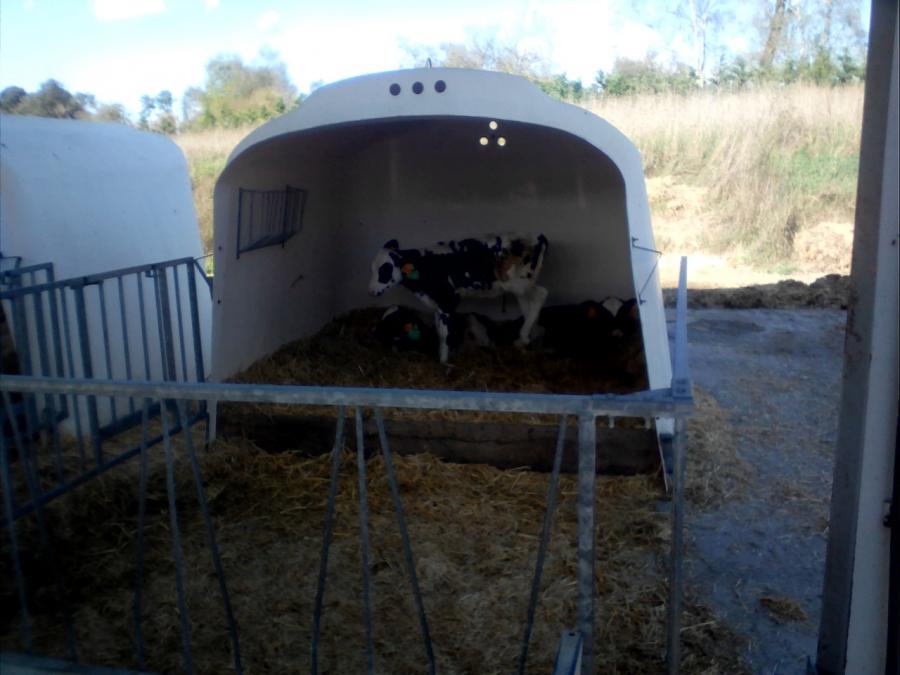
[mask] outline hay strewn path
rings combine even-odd
[[[394,458],[441,673],[509,673],[516,662],[547,490],[547,474],[444,463],[427,455]],[[240,630],[245,664],[249,673],[290,673],[307,669],[315,587],[328,480],[329,455],[306,460],[290,452],[268,454],[245,444],[220,444],[202,456],[202,470]],[[669,517],[657,509],[659,482],[655,476],[597,477],[597,662],[609,673],[652,673],[664,670],[666,574]],[[129,465],[80,490],[77,500],[58,503],[53,520],[60,560],[66,565],[84,661],[97,664],[133,664],[132,625],[136,480],[135,467]],[[367,462],[377,670],[394,673],[421,672],[424,659],[381,456]],[[322,672],[353,673],[363,669],[356,476],[351,452],[343,463],[320,651]],[[225,672],[230,664],[230,649],[188,468],[182,456],[177,479],[195,663],[199,673]],[[145,627],[149,668],[166,672],[180,670],[181,660],[163,467],[157,450],[150,482]],[[560,632],[575,623],[576,533],[574,476],[564,476],[530,653],[530,672],[549,672]],[[701,393],[697,423],[710,433],[695,433],[692,449],[696,470],[691,472],[688,493],[697,505],[721,504],[744,483],[727,436],[717,433],[725,419],[713,400]],[[706,609],[689,597],[684,618],[684,672],[741,672],[734,635]],[[39,601],[35,627],[39,649],[61,655],[64,650],[49,579],[38,576],[30,586]],[[16,649],[18,626],[7,615],[2,632],[3,649]],[[2,589],[4,604],[14,596],[7,580]]]

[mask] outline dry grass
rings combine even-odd
[[[642,153],[648,176],[666,177],[676,184],[689,184],[701,196],[703,218],[678,224],[687,237],[699,240],[701,248],[723,252],[746,249],[749,264],[766,267],[789,259],[797,236],[823,222],[849,223],[854,209],[863,90],[861,85],[831,88],[799,84],[783,87],[765,87],[737,92],[703,92],[685,96],[671,94],[604,98],[584,104],[588,109],[613,123],[634,141]],[[208,252],[212,245],[212,198],[214,185],[230,151],[253,127],[186,133],[174,138],[188,157],[202,239]],[[655,211],[666,205],[653,204]]]
[[[205,131],[181,133],[173,138],[187,158],[202,242],[206,252],[212,252],[213,228],[213,194],[216,181],[224,168],[228,156],[234,148],[254,127],[248,127],[225,129],[214,129]]]
[[[796,234],[827,219],[845,222],[853,218],[863,95],[862,85],[830,88],[799,84],[783,87],[768,87],[732,93],[714,92],[686,96],[670,95],[604,98],[590,108],[625,132],[641,150],[646,170],[650,176],[669,176],[705,190],[704,201],[714,223],[707,242],[721,251],[739,245],[748,246],[760,262],[786,258],[791,252]]]

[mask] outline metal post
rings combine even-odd
[[[133,609],[135,628],[135,645],[138,669],[143,671],[146,667],[142,626],[143,602],[142,596],[144,573],[144,536],[146,513],[147,473],[149,399],[144,398],[143,403],[141,428],[141,437],[139,471],[139,484],[138,523],[136,546],[136,574]]]
[[[127,315],[124,297],[124,293],[123,276],[117,276],[117,287],[123,346],[124,350],[124,362],[126,378],[128,380],[133,379],[132,373],[130,351],[129,337],[127,319]],[[131,415],[135,415],[135,406],[133,397],[129,397],[128,401],[129,411]]]
[[[361,409],[357,407],[355,411],[359,500],[359,514],[361,557],[363,602],[364,615],[366,659],[367,671],[370,675],[374,672],[374,650],[373,643],[369,559],[368,516],[365,459],[364,450],[363,422]]]
[[[557,442],[548,490],[547,505],[544,518],[527,613],[526,626],[523,638],[518,668],[519,675],[524,675],[526,670],[528,650],[539,593],[544,561],[549,542],[556,502],[557,489],[563,454],[568,417],[563,415],[560,420]]]
[[[61,287],[60,292],[60,302],[63,324],[64,337],[68,367],[68,378],[73,379],[78,376],[75,371],[75,362],[74,358],[72,332],[70,327],[69,308],[66,299],[67,287]],[[79,452],[80,464],[83,472],[86,468],[86,457],[81,419],[81,413],[77,394],[73,393],[71,397],[71,406],[75,422],[75,429]],[[65,376],[61,372],[60,377]]]
[[[313,631],[311,642],[311,675],[317,675],[318,669],[318,644],[321,627],[321,618],[327,574],[327,566],[332,536],[336,495],[339,479],[341,456],[343,447],[345,412],[343,407],[339,407],[335,439],[332,454],[332,462],[324,528],[323,534],[316,594],[314,606]]]
[[[577,511],[578,539],[577,551],[578,565],[578,629],[581,634],[583,643],[582,660],[582,675],[594,675],[594,578],[595,556],[595,525],[594,520],[596,465],[596,417],[589,413],[581,413],[578,422],[578,488]]]
[[[108,314],[106,304],[104,281],[100,280],[97,285],[98,296],[101,315],[101,324],[104,348],[104,356],[107,379],[115,379],[112,371],[111,344],[109,332]],[[115,397],[111,396],[109,400],[110,411],[113,424],[116,424],[118,420]]]
[[[436,671],[436,664],[424,605],[416,571],[410,542],[394,467],[381,409],[376,407],[375,416],[379,438],[384,457],[386,472],[401,536],[407,568],[409,574],[427,658],[429,663],[429,675],[434,675]]]
[[[162,423],[164,451],[166,467],[166,483],[172,541],[172,552],[175,565],[178,608],[182,639],[184,668],[186,673],[192,673],[193,669],[190,642],[190,623],[186,601],[184,583],[184,566],[177,509],[174,455],[171,443],[168,415],[168,407],[165,400],[159,400],[160,415]]]
[[[195,451],[188,419],[183,401],[175,400],[178,415],[179,427],[183,436],[190,462],[199,504],[207,533],[207,542],[218,582],[220,595],[222,599],[228,631],[231,642],[235,673],[239,675],[243,672],[238,631],[234,618],[231,603],[214,528],[203,486],[203,481]],[[162,411],[163,419],[166,415],[166,411]]]
[[[176,304],[176,311],[178,335],[179,353],[181,361],[182,373],[182,381],[188,381],[186,350],[181,295],[181,286],[179,280],[179,265],[172,266],[174,282],[174,292]],[[189,276],[192,272],[192,266],[186,267]]]
[[[683,534],[684,500],[685,444],[686,439],[685,422],[684,418],[676,418],[674,436],[672,440],[672,538],[670,556],[668,613],[667,622],[667,675],[678,675],[680,668],[681,645],[680,639],[682,603],[683,569]]]
[[[79,340],[82,358],[83,377],[87,379],[93,379],[93,373],[90,338],[89,337],[83,283],[73,287],[75,298]],[[96,396],[89,394],[87,398],[88,415],[92,442],[95,454],[95,460],[98,465],[102,463],[102,443],[99,432],[99,425]]]
[[[167,269],[163,267],[155,268],[157,311],[157,324],[164,370],[163,380],[177,380],[177,373],[175,365],[174,346],[174,340],[172,330],[171,313],[167,274]]]
[[[20,558],[14,513],[13,488],[9,466],[7,445],[2,434],[0,434],[0,486],[2,490],[5,523],[10,544],[10,551],[22,617],[22,636],[25,647],[27,653],[31,654],[33,649],[32,639],[31,620],[27,600],[28,596]]]
[[[189,265],[187,268],[191,323],[191,329],[193,341],[195,364],[195,373],[196,381],[201,382],[205,381],[205,376],[203,359],[201,326],[200,328],[196,275],[199,269]]]

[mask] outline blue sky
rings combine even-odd
[[[68,90],[94,93],[101,102],[121,102],[133,114],[139,110],[141,96],[169,89],[178,100],[188,86],[204,84],[205,64],[219,53],[235,53],[252,62],[264,48],[276,51],[300,91],[308,91],[311,84],[412,65],[405,45],[437,45],[443,42],[463,42],[475,35],[539,53],[553,70],[590,83],[598,69],[609,69],[617,56],[641,58],[649,49],[660,54],[685,52],[680,36],[668,41],[636,16],[629,0],[458,0],[447,2],[412,0],[373,2],[369,0],[53,0],[0,0],[0,88],[15,84],[31,91],[48,78],[58,79]],[[740,52],[753,47],[752,3],[733,3],[736,12],[723,37],[730,47]],[[659,2],[659,16],[671,3]]]

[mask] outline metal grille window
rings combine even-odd
[[[286,186],[284,190],[263,191],[239,188],[239,209],[237,235],[237,258],[242,253],[268,246],[284,243],[301,229],[308,191],[303,189]]]

